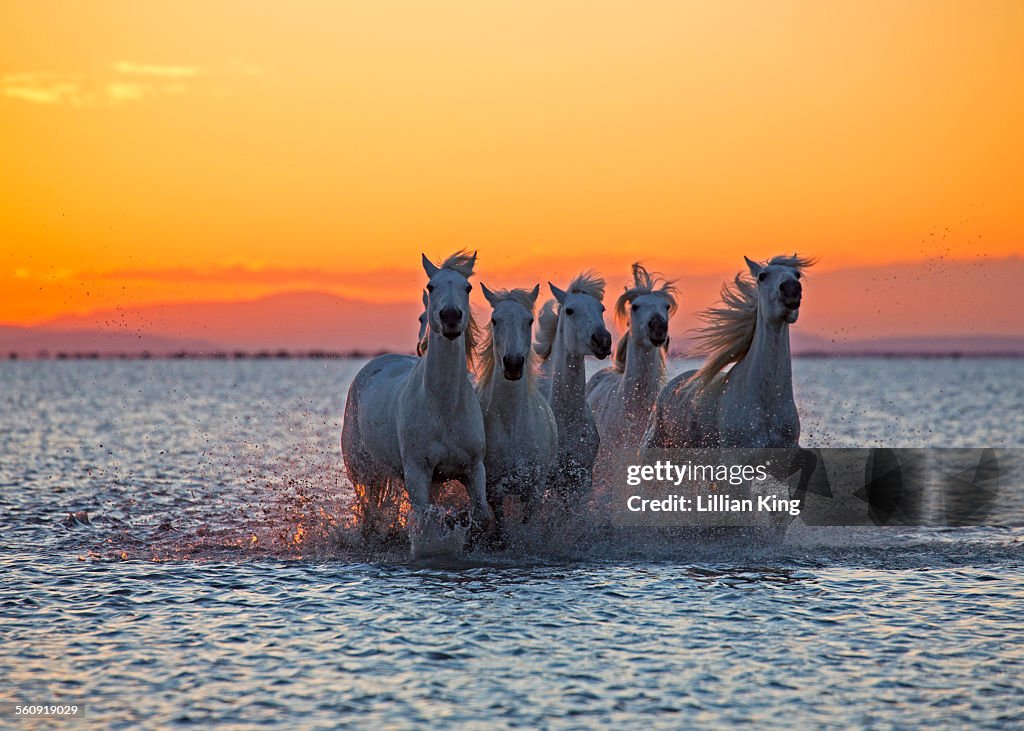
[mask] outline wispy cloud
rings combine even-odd
[[[0,96],[20,101],[43,105],[64,105],[75,107],[113,106],[187,92],[196,89],[201,81],[217,79],[218,89],[228,76],[253,76],[262,73],[262,68],[233,58],[223,68],[209,69],[185,64],[155,64],[121,60],[92,73],[41,71],[10,73],[0,77]]]
[[[99,280],[134,281],[147,281],[171,283],[221,283],[274,285],[363,286],[369,281],[391,285],[397,282],[404,286],[414,286],[422,276],[422,272],[415,266],[404,269],[392,268],[377,268],[370,271],[332,270],[315,268],[233,265],[206,269],[196,269],[184,267],[174,267],[154,269],[129,269],[79,274],[84,278]]]
[[[144,64],[127,61],[119,61],[113,65],[113,69],[119,74],[171,78],[184,78],[198,76],[202,71],[199,67],[180,65],[164,65]]]

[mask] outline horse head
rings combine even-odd
[[[534,309],[540,289],[538,284],[532,290],[518,289],[493,292],[482,284],[483,294],[492,308],[490,343],[490,352],[484,354],[486,358],[492,359],[492,365],[500,363],[503,370],[504,379],[517,382],[529,368],[532,328],[534,321]]]
[[[435,265],[423,254],[422,261],[424,269],[428,277],[426,314],[428,326],[432,332],[440,334],[449,340],[454,340],[465,333],[470,326],[471,316],[469,297],[472,287],[468,279],[472,274],[476,253],[459,252],[449,258],[439,267]]]
[[[605,308],[602,302],[604,290],[604,282],[595,276],[585,274],[578,277],[571,283],[568,290],[563,290],[549,282],[550,290],[559,304],[558,325],[568,352],[578,356],[593,355],[600,359],[604,359],[610,354],[612,342],[611,335],[604,323],[603,315]]]
[[[644,351],[649,351],[656,347],[668,347],[668,321],[677,308],[676,294],[677,290],[673,282],[655,278],[639,263],[633,263],[633,286],[627,286],[615,305],[616,320],[620,327],[625,326],[632,341]]]
[[[751,275],[756,283],[757,289],[758,309],[769,323],[792,324],[797,321],[802,301],[802,270],[812,264],[811,260],[798,257],[795,253],[792,257],[776,256],[763,265],[744,257]]]

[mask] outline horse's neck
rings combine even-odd
[[[559,328],[550,358],[551,364],[550,404],[557,415],[577,410],[586,405],[586,377],[584,356],[571,354],[565,345],[561,330]]]
[[[767,323],[759,312],[752,345],[746,357],[729,372],[728,381],[730,390],[740,389],[746,393],[744,398],[755,399],[766,407],[793,402],[792,371],[789,336],[789,325],[785,323],[775,324]]]
[[[631,404],[643,408],[650,408],[664,384],[665,362],[662,349],[656,347],[646,351],[633,341],[631,333],[628,341],[625,362],[621,384],[623,394]]]
[[[464,334],[454,340],[450,340],[431,330],[426,354],[422,357],[423,365],[423,389],[426,394],[443,402],[456,403],[461,397],[468,382],[468,374],[466,362]]]
[[[529,410],[530,388],[530,377],[527,373],[520,379],[516,381],[511,381],[503,377],[499,371],[497,363],[487,386],[485,398],[488,413],[494,415],[504,423],[508,423],[521,419]],[[527,363],[526,368],[530,368],[531,364]]]

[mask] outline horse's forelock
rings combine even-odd
[[[443,261],[439,268],[452,270],[467,278],[473,276],[477,253],[462,249],[452,254]]]
[[[590,295],[599,301],[603,301],[606,283],[604,279],[597,273],[592,270],[579,273],[570,283],[566,293],[573,294],[573,293]]]
[[[629,329],[629,315],[627,309],[627,305],[639,297],[645,295],[654,295],[665,299],[669,308],[669,317],[675,314],[678,305],[676,297],[678,290],[675,284],[675,280],[669,280],[653,275],[641,264],[637,262],[632,265],[634,282],[632,287],[627,285],[616,301],[614,308],[616,323],[620,328]]]
[[[650,295],[662,298],[667,302],[670,318],[677,309],[676,295],[678,291],[674,281],[661,278],[649,272],[640,262],[632,264],[633,286],[627,285],[616,301],[614,308],[616,323],[623,332],[615,350],[613,365],[617,372],[624,372],[631,326],[630,317],[627,306],[641,296]]]
[[[767,261],[763,266],[779,265],[789,267],[801,272],[815,265],[818,260],[812,257],[802,257],[795,253],[792,255],[782,255],[776,256]]]
[[[535,303],[532,290],[524,289],[500,289],[491,292],[491,297],[492,309],[502,302],[507,301],[513,301],[525,307],[529,312],[533,313]]]

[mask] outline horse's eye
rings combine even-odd
[[[426,289],[428,293],[432,293],[434,289],[434,287],[432,284],[428,283],[426,287]]]
[[[572,308],[567,308],[566,310],[566,314],[570,316],[572,316],[574,313],[574,309]]]
[[[795,272],[795,278],[799,280],[801,277],[801,276],[800,272]]]
[[[465,288],[466,293],[470,293],[472,289],[472,285],[471,284],[467,284]]]
[[[493,317],[492,317],[490,322],[492,326],[496,326],[497,322]]]
[[[631,306],[631,308],[633,311],[637,311],[638,309],[638,305],[635,303],[634,302]]]
[[[534,323],[534,318],[530,318],[528,322],[528,323],[531,327]]]
[[[763,271],[761,272],[760,272],[758,276],[758,280],[759,282],[763,282],[766,278],[767,276],[767,272]]]

